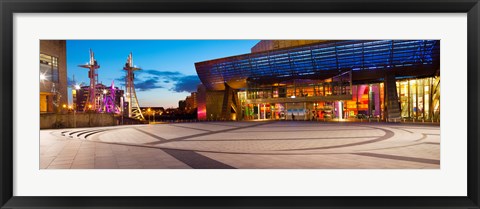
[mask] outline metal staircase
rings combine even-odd
[[[401,114],[399,101],[397,92],[395,75],[389,74],[388,73],[385,77],[385,99],[386,121],[389,122],[400,122]]]

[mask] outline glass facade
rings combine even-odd
[[[440,78],[439,76],[433,77],[418,79],[412,79],[402,80],[397,82],[397,87],[398,97],[400,101],[401,113],[401,117],[406,119],[427,120],[431,120],[435,121],[439,120],[440,114]]]
[[[412,67],[434,65],[438,64],[440,51],[439,40],[345,40],[343,41],[331,41],[290,48],[280,49],[242,55],[195,63],[198,76],[208,90],[223,90],[225,82],[235,83],[244,80],[265,84],[273,84],[287,80],[329,78],[328,74],[336,72],[355,71],[367,70],[407,69]],[[231,86],[235,88],[246,88],[241,85]]]
[[[258,119],[290,120],[348,119],[355,118],[359,119],[396,120],[402,118],[406,120],[439,120],[439,105],[440,89],[439,84],[440,40],[329,40],[322,42],[264,51],[195,63],[197,73],[207,92],[222,92],[228,87],[239,91],[238,96],[241,102],[242,114],[235,117],[247,120]],[[212,112],[222,112],[230,108],[212,108]]]
[[[58,58],[53,56],[48,55],[41,53],[40,56],[40,78],[42,83],[41,87],[45,88],[40,93],[40,112],[44,113],[45,112],[54,112],[54,105],[59,98],[56,94],[56,88],[59,84],[59,73]]]
[[[314,84],[307,85],[311,91],[307,90],[303,97],[292,97],[288,102],[276,102],[277,97],[275,92],[282,87],[273,87],[269,89],[262,89],[260,94],[256,88],[238,92],[244,112],[244,120],[262,119],[281,120],[311,120],[334,119],[365,119],[372,118],[382,120],[385,118],[385,111],[384,107],[385,99],[385,95],[384,83],[372,83],[374,84],[351,85],[351,94],[346,94],[350,98],[341,100],[328,100],[328,94],[314,93],[316,88]],[[408,120],[425,121],[433,121],[438,122],[440,118],[440,76],[424,78],[400,80],[396,82],[398,97],[402,119]],[[292,88],[287,88],[286,93],[284,97],[288,98],[295,93],[288,93]],[[315,96],[327,95],[327,97],[315,97]],[[264,100],[255,100],[254,98],[261,98]],[[295,87],[301,89],[303,86]],[[326,90],[327,93],[332,90]]]
[[[259,99],[282,98],[311,97],[327,97],[333,95],[351,95],[351,71],[350,71],[329,79],[320,80],[304,79],[299,79],[289,80],[273,84],[274,85],[260,84],[256,82],[247,81],[247,99]]]
[[[44,54],[40,54],[40,73],[45,76],[45,79],[54,83],[58,83],[59,81],[59,77],[58,58],[56,57]]]

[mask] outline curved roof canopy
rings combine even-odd
[[[440,40],[354,40],[352,41],[334,41],[307,45],[235,56],[195,63],[198,76],[208,90],[224,90],[224,82],[237,89],[245,88],[247,79],[251,81],[260,81],[265,84],[294,79],[322,79],[344,71],[373,70],[398,68],[405,67],[422,67],[426,65],[432,65],[439,66]]]

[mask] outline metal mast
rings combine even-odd
[[[88,76],[90,80],[89,93],[89,98],[86,103],[84,107],[84,112],[87,110],[97,110],[96,99],[95,100],[96,92],[96,85],[98,73],[97,75],[96,70],[100,68],[95,58],[94,59],[94,54],[92,50],[90,48],[90,58],[89,62],[83,65],[79,65],[79,67],[85,68],[89,69]]]
[[[126,80],[126,102],[128,102],[128,117],[137,119],[141,120],[145,120],[143,115],[139,106],[138,100],[136,96],[134,84],[134,71],[139,70],[141,69],[136,67],[133,64],[133,58],[132,53],[130,53],[127,59],[127,61],[124,68],[123,69],[127,71]]]

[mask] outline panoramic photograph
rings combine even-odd
[[[440,169],[440,40],[40,40],[39,88],[40,92],[39,169]]]

